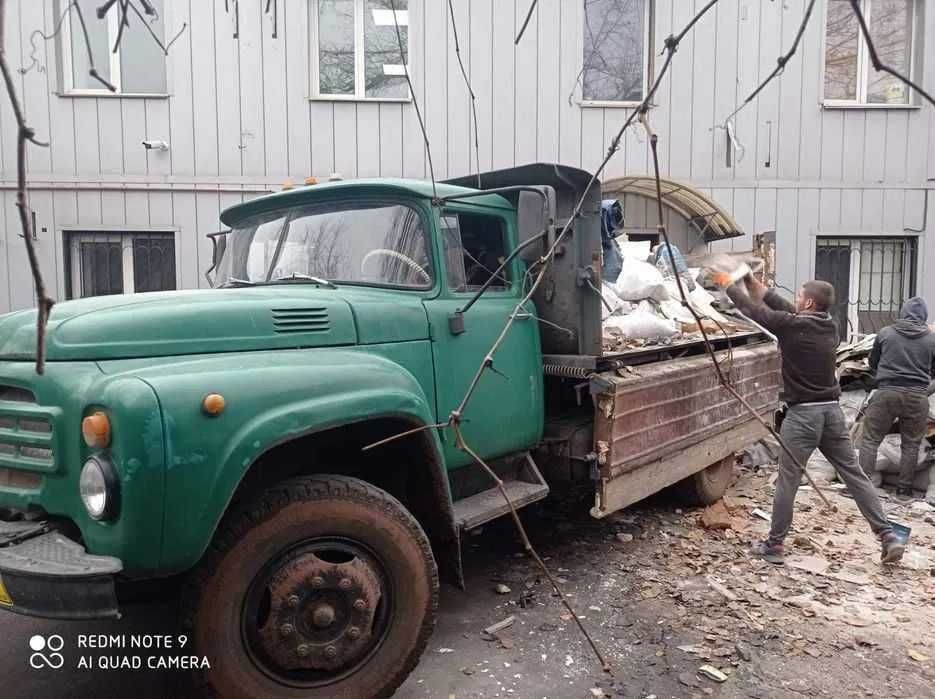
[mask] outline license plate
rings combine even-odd
[[[2,578],[0,578],[0,605],[12,607],[13,605],[13,601],[6,588],[3,582]]]

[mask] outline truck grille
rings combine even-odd
[[[0,467],[47,472],[55,471],[55,441],[53,411],[37,405],[34,395],[28,390],[11,386],[0,386]]]
[[[272,309],[272,316],[275,333],[295,333],[326,332],[330,330],[329,318],[327,309],[322,307],[315,308]]]

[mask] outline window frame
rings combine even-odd
[[[857,67],[857,94],[854,100],[829,98],[825,97],[825,87],[828,11],[830,4],[825,0],[822,20],[821,49],[820,97],[822,107],[837,109],[915,109],[921,108],[914,90],[907,85],[907,99],[905,103],[871,103],[867,101],[867,88],[870,74],[873,69],[865,39],[858,26]],[[910,0],[911,4],[912,25],[910,31],[909,66],[909,79],[916,82],[917,51],[920,43],[918,34],[920,10],[920,0]],[[872,18],[872,8],[873,0],[860,0],[862,13],[870,24]]]
[[[366,10],[366,0],[354,0],[355,91],[353,95],[324,93],[320,91],[319,22],[319,0],[309,0],[309,39],[308,43],[309,63],[309,99],[313,101],[340,102],[412,103],[412,93],[406,85],[408,95],[404,97],[366,97],[365,50],[365,31],[364,14]],[[407,32],[406,45],[408,56],[407,72],[412,76],[413,46],[412,0],[408,0],[407,9]]]
[[[157,93],[123,92],[121,81],[121,47],[116,53],[110,50],[117,37],[119,26],[118,11],[113,7],[106,14],[108,33],[108,56],[110,71],[110,82],[118,89],[113,93],[102,84],[97,88],[74,88],[72,45],[72,27],[73,11],[68,11],[62,22],[60,32],[61,40],[60,45],[62,69],[61,91],[60,96],[119,97],[144,97],[165,98],[169,97],[168,88],[169,84],[168,61],[163,61],[166,77],[166,91]],[[163,17],[164,25],[167,8],[164,7]],[[85,22],[98,20],[92,18],[85,18]]]
[[[179,229],[172,227],[148,227],[144,229],[131,229],[119,226],[77,226],[62,228],[62,241],[64,249],[65,273],[65,293],[68,300],[94,297],[80,294],[81,272],[80,254],[75,254],[77,246],[82,242],[120,242],[122,254],[123,294],[137,293],[135,289],[133,239],[137,237],[156,236],[172,236],[174,246],[175,290],[182,289],[179,242],[178,237]]]
[[[438,227],[438,236],[444,268],[444,278],[441,282],[449,295],[457,297],[470,297],[475,295],[480,288],[467,288],[460,290],[452,286],[450,277],[451,269],[444,247],[442,219],[446,216],[454,216],[459,218],[459,236],[461,235],[460,216],[485,216],[496,220],[500,229],[501,240],[503,245],[504,257],[508,256],[513,250],[508,222],[503,215],[486,210],[478,210],[453,206],[445,206],[438,211],[436,222]],[[517,257],[503,269],[502,273],[506,282],[506,286],[495,286],[491,284],[484,293],[505,294],[511,294],[516,288],[514,263]],[[463,237],[461,241],[463,249]]]
[[[653,46],[654,38],[655,0],[644,0],[644,22],[645,31],[642,62],[643,74],[642,98],[636,101],[630,100],[590,100],[584,98],[584,59],[586,20],[585,0],[579,0],[578,6],[581,12],[580,21],[579,44],[577,54],[578,81],[575,87],[578,96],[577,101],[579,106],[585,108],[622,108],[631,109],[639,106],[645,97],[651,82],[654,66],[654,53]]]

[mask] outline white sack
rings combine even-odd
[[[624,316],[611,316],[604,324],[605,328],[620,331],[625,338],[632,339],[657,340],[669,338],[677,332],[676,324],[672,321],[661,317],[642,308],[640,308]]]
[[[651,298],[661,302],[669,297],[662,275],[656,267],[646,262],[629,258],[624,258],[621,271],[614,286],[617,295],[622,299],[628,301],[637,301]]]

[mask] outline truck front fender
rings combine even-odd
[[[434,411],[418,378],[400,364],[372,353],[354,349],[214,355],[135,372],[153,385],[162,406],[167,449],[166,500],[161,568],[167,572],[187,570],[201,558],[242,479],[254,463],[273,448],[299,438],[333,428],[380,418],[397,418],[415,426],[435,423]],[[433,453],[433,480],[442,480],[446,507],[450,513],[451,500],[437,435],[427,430]],[[201,408],[205,395],[215,393],[225,398],[224,411],[212,418]]]

